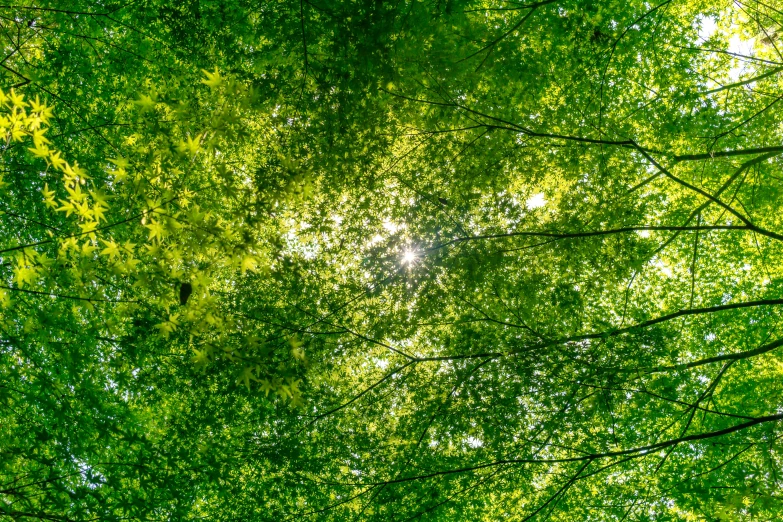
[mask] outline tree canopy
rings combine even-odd
[[[526,521],[779,520],[783,515],[783,219],[783,94],[783,3],[776,0],[540,0],[331,0],[24,0],[0,7],[0,147],[0,519],[61,521],[123,520]]]

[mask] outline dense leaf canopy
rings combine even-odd
[[[0,519],[57,521],[124,520],[524,521],[779,520],[783,515],[783,219],[778,209],[783,201],[783,2],[776,0],[544,0],[529,3],[495,0],[24,0],[0,8],[0,148]]]

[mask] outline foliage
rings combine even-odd
[[[0,514],[11,520],[671,520],[777,520],[780,514],[783,279],[781,201],[780,15],[780,2],[549,0],[524,4],[491,0],[283,2],[143,0],[125,3],[49,0],[0,7],[4,52],[0,88],[0,454]]]

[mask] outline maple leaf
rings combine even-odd
[[[27,134],[25,130],[21,127],[17,125],[11,129],[11,136],[14,141],[20,141],[25,138]]]
[[[45,121],[49,119],[53,114],[53,108],[41,103],[38,95],[36,95],[35,99],[30,101],[31,111],[39,115],[41,119]]]
[[[55,261],[47,256],[45,253],[36,253],[37,260],[40,265],[45,268],[51,268],[53,265]]]
[[[193,278],[193,284],[203,289],[208,287],[212,279],[204,272],[197,272]]]
[[[150,233],[149,238],[150,240],[158,238],[158,240],[162,239],[165,233],[163,225],[159,222],[156,221],[144,226],[149,229]]]
[[[48,160],[54,168],[59,170],[63,170],[67,164],[65,160],[60,157],[60,151],[50,151],[50,154]]]
[[[80,203],[74,202],[74,206],[78,215],[84,219],[90,219],[92,215],[92,211],[87,200]]]
[[[11,103],[15,106],[20,108],[25,107],[28,105],[24,100],[24,94],[17,94],[13,88],[12,88],[9,96]]]
[[[165,321],[154,326],[159,330],[159,332],[164,338],[168,338],[171,333],[176,329],[176,325],[175,325],[169,321]]]
[[[114,259],[120,256],[119,247],[113,240],[108,241],[101,240],[107,247],[101,251],[101,255],[109,256],[110,259]]]
[[[110,162],[116,166],[120,169],[125,169],[129,167],[130,166],[130,162],[125,158],[121,157],[116,157],[118,158],[112,158],[108,160]]]
[[[51,208],[56,207],[56,203],[54,199],[55,193],[49,189],[48,184],[45,184],[44,188],[41,191],[44,197],[44,201],[47,206]]]
[[[69,179],[83,181],[89,179],[89,177],[86,170],[78,165],[78,162],[74,162],[73,165],[68,164],[63,168],[64,172]]]
[[[290,377],[286,380],[288,381],[288,385],[291,390],[293,394],[299,394],[299,384],[303,381],[300,379],[292,377]]]
[[[153,93],[150,95],[140,95],[138,99],[133,102],[141,111],[143,113],[150,111],[154,109],[157,102],[157,96]]]
[[[48,144],[52,143],[45,137],[45,134],[48,129],[39,129],[34,131],[32,136],[34,144],[38,147],[42,145]]]
[[[291,353],[294,358],[301,361],[305,361],[305,356],[304,351],[301,347],[305,344],[301,340],[294,336],[293,336],[288,339],[291,349]]]
[[[284,400],[290,396],[292,396],[291,392],[290,387],[284,384],[280,384],[280,385],[276,387],[275,392],[280,398]]]
[[[76,208],[75,207],[71,202],[63,200],[60,200],[60,203],[63,205],[55,210],[58,211],[62,212],[62,211],[66,212],[66,217],[69,217],[72,213],[76,212]]]
[[[71,237],[64,240],[61,244],[61,248],[65,251],[69,250],[73,250],[78,251],[79,248],[77,239],[75,237]]]
[[[79,184],[75,184],[72,189],[66,184],[66,190],[75,202],[80,202],[86,198],[86,194],[82,192]]]
[[[86,241],[86,242],[82,244],[81,252],[83,257],[88,258],[90,258],[95,250],[98,248],[88,241]]]
[[[302,348],[296,347],[297,348],[292,348],[291,353],[294,358],[301,361],[305,361],[306,357],[304,352]]]
[[[205,84],[211,88],[216,88],[223,84],[224,79],[221,77],[217,67],[216,67],[212,73],[206,70],[202,70],[206,77],[206,79],[202,80],[201,83]]]
[[[139,260],[131,256],[124,263],[124,270],[129,273],[132,273],[140,262]]]
[[[50,151],[45,145],[41,144],[33,148],[28,148],[29,151],[33,153],[37,157],[46,158],[50,155]]]
[[[250,389],[250,384],[251,380],[255,381],[259,380],[253,375],[253,367],[247,366],[243,368],[243,369],[239,377],[236,382],[238,384],[244,384],[249,391]]]
[[[112,172],[112,174],[114,177],[115,182],[119,183],[125,180],[126,179],[128,174],[126,170],[122,168],[120,168]]]
[[[79,224],[79,228],[80,228],[83,234],[89,234],[89,238],[95,239],[95,235],[94,232],[98,225],[97,221],[86,221],[83,223]]]
[[[240,265],[242,274],[244,274],[248,271],[253,271],[257,268],[258,264],[257,260],[251,255],[245,255],[242,259]]]
[[[209,358],[208,349],[200,350],[193,348],[194,354],[192,361],[196,366],[198,370],[199,369],[203,372],[209,364]]]
[[[110,197],[101,189],[97,189],[89,192],[93,199],[97,204],[107,206],[107,201]]]
[[[19,286],[24,286],[29,283],[30,284],[34,284],[39,276],[38,271],[35,267],[19,266],[14,269],[14,278]]]
[[[198,152],[200,145],[202,135],[197,135],[191,138],[189,136],[186,141],[180,141],[177,149],[179,153],[190,156],[194,156]]]
[[[92,212],[94,218],[98,223],[102,219],[106,222],[105,212],[109,208],[98,204],[93,207]]]
[[[275,386],[272,383],[272,382],[267,379],[263,379],[262,381],[261,379],[260,389],[265,392],[265,396],[268,396],[269,392],[275,390]]]

